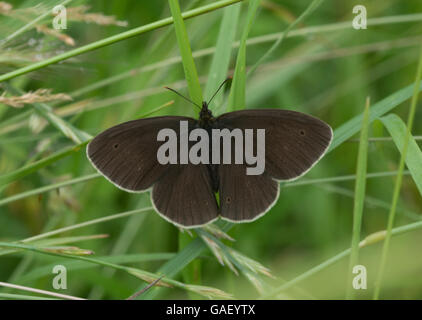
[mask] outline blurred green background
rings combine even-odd
[[[373,104],[414,82],[422,28],[422,2],[417,0],[326,1],[295,29],[309,31],[291,35],[247,82],[247,108],[273,107],[302,111],[323,119],[335,129],[349,119],[363,111],[366,96]],[[64,118],[80,129],[92,135],[120,122],[138,118],[172,100],[174,104],[160,110],[152,115],[174,114],[194,116],[195,110],[183,100],[162,88],[169,85],[187,95],[182,64],[170,58],[180,56],[173,27],[165,27],[88,53],[11,80],[11,85],[25,92],[51,87],[53,93],[69,93],[74,100],[48,103]],[[228,232],[235,242],[223,241],[229,246],[269,268],[277,280],[265,280],[270,284],[283,284],[351,246],[354,180],[344,180],[342,176],[355,174],[358,143],[356,135],[331,153],[296,184],[283,186],[277,204],[264,217],[250,224],[237,225]],[[149,194],[130,194],[117,189],[103,177],[0,205],[0,241],[16,241],[51,230],[149,205]],[[94,251],[98,257],[147,253],[176,253],[191,239],[153,212],[147,212],[65,233],[57,237],[108,234],[107,238],[78,242],[76,246]],[[32,108],[31,104],[16,108],[0,104],[0,174],[10,173],[31,161],[45,157],[73,143],[52,126],[43,124],[39,115],[15,118]],[[100,25],[98,15],[94,22],[69,20],[65,34],[74,39],[76,47],[171,16],[167,1],[72,1],[68,7],[90,5],[88,12],[116,17],[108,25]],[[381,297],[387,299],[422,299],[422,234],[420,230],[394,237],[388,257]],[[68,271],[68,289],[59,292],[86,298],[124,299],[138,289],[142,282],[123,272],[92,265],[88,268]],[[249,36],[258,41],[247,46],[247,66],[253,65],[275,41],[265,41],[266,37],[282,31],[307,8],[309,0],[263,0]],[[32,28],[0,48],[0,70],[2,74],[73,48],[55,36]],[[196,263],[177,276],[177,280],[219,288],[239,298],[255,299],[260,295],[250,281],[219,263],[208,249],[202,252]],[[82,150],[1,188],[0,199],[95,172]],[[52,291],[51,281],[54,276],[51,272],[29,277],[30,272],[59,262],[66,266],[71,260],[34,253],[21,252],[0,256],[0,280]],[[301,282],[277,297],[291,299],[344,299],[349,260],[345,258]],[[362,228],[362,237],[385,228],[394,186],[394,175],[368,179]],[[193,53],[215,47],[224,8],[186,21]],[[8,1],[24,18],[9,13],[0,15],[0,35],[2,40],[58,1]],[[369,142],[368,173],[397,171],[400,154],[392,140]],[[421,219],[422,198],[412,178],[405,175],[395,225],[405,225]],[[380,258],[382,242],[361,250],[360,263],[368,269],[368,289],[359,291],[358,298],[371,298]],[[365,4],[369,19],[397,16],[396,23],[387,20],[364,30],[354,30],[351,25],[353,6]],[[196,66],[204,87],[210,67],[212,53],[195,58]],[[137,261],[128,264],[154,273],[165,259]],[[179,289],[166,289],[159,292],[156,298],[198,298]],[[370,126],[370,137],[389,136],[379,121]],[[242,3],[236,39],[240,38],[247,14],[247,5]],[[416,113],[413,136],[422,135],[422,113],[420,107]],[[213,2],[180,0],[181,9],[199,7]],[[410,102],[406,101],[393,111],[405,121]],[[123,74],[119,80],[93,90],[91,86]],[[347,25],[330,31],[322,27],[342,23]],[[234,68],[237,49],[232,50],[230,69]],[[115,25],[116,21],[127,21],[127,27]],[[299,184],[311,179],[324,179],[306,184]],[[0,288],[0,292],[19,292],[15,290]]]

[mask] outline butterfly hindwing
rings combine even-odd
[[[277,199],[279,194],[279,184],[266,174],[256,175],[246,175],[246,165],[238,164],[223,164],[219,166],[219,185],[220,207],[220,213],[222,218],[235,222],[246,222],[254,220],[258,218],[270,209]]]
[[[159,213],[167,219],[180,226],[187,227],[199,226],[210,222],[218,217],[218,209],[216,200],[213,191],[211,177],[207,165],[201,164],[196,165],[190,164],[184,165],[172,165],[166,173],[154,184],[151,196],[154,206]]]

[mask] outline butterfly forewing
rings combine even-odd
[[[265,172],[276,180],[291,180],[299,177],[308,171],[323,155],[326,151],[332,139],[332,130],[326,123],[318,119],[302,113],[287,110],[267,109],[243,110],[224,114],[217,118],[219,125],[228,128],[253,129],[265,129]]]
[[[87,148],[88,157],[97,170],[117,186],[129,192],[141,192],[149,188],[164,174],[170,165],[161,165],[157,160],[157,150],[163,142],[157,141],[157,136],[159,131],[164,128],[171,128],[179,133],[179,122],[185,120],[195,122],[192,118],[169,116],[134,120],[120,124],[106,130],[94,138],[89,144]]]

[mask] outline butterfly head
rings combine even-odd
[[[208,107],[208,103],[205,101],[203,101],[202,106],[200,113],[199,118],[201,125],[205,126],[208,124],[212,123],[214,120],[212,113]]]

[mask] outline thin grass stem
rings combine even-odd
[[[354,266],[358,264],[359,256],[359,245],[361,233],[362,220],[364,207],[366,183],[367,168],[368,148],[369,115],[369,110],[370,102],[368,97],[366,101],[366,105],[364,111],[363,121],[360,140],[357,163],[357,169],[355,187],[353,218],[353,232],[351,244],[351,252],[349,266],[348,279],[346,289],[347,291],[346,298],[350,300],[354,298],[356,293],[354,288],[352,285],[352,275]]]
[[[392,202],[388,220],[387,231],[382,251],[379,269],[377,275],[377,279],[375,284],[375,288],[373,297],[374,301],[379,299],[381,287],[389,249],[393,226],[394,225],[395,217],[402,181],[405,163],[414,120],[419,93],[419,90],[422,73],[422,48],[421,46],[420,56],[413,90],[413,94],[407,122],[407,131],[402,150],[395,186],[394,188]]]

